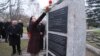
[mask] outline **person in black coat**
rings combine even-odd
[[[2,23],[1,30],[1,36],[4,40],[6,36],[5,33],[6,33],[5,30],[5,22],[0,22]]]
[[[46,30],[45,28],[45,24],[43,24],[42,22],[40,23],[39,24],[37,27],[39,29],[40,35],[40,39],[41,37],[40,42],[40,49],[43,50],[43,38],[45,34]]]
[[[20,43],[21,41],[20,36],[21,32],[20,28],[21,28],[18,24],[16,20],[13,20],[11,26],[10,25],[8,29],[9,37],[9,43],[11,47],[12,45],[12,51],[13,49],[12,55],[16,54],[16,47],[18,52],[19,56],[21,53],[21,48]]]
[[[2,33],[3,23],[4,22],[0,21],[0,38],[2,38]]]
[[[11,25],[11,21],[9,19],[6,23],[5,21],[5,36],[6,34],[5,38],[5,42],[8,42],[9,34],[8,32],[7,34],[7,30],[10,25]]]
[[[18,22],[18,24],[21,28],[19,29],[21,30],[20,37],[24,36],[23,35],[23,23],[20,19]]]

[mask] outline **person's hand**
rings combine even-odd
[[[50,6],[48,6],[45,8],[45,12],[49,12],[50,10]]]
[[[41,33],[40,31],[40,35],[43,35],[42,31]]]

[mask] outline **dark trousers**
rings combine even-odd
[[[43,50],[43,38],[41,38],[40,43],[40,49]]]
[[[21,49],[20,44],[16,44],[18,45],[12,45],[12,50],[14,55],[16,52],[16,51],[20,54],[21,53]],[[17,51],[16,49],[17,47]]]
[[[9,35],[7,34],[6,33],[5,42],[8,42]]]

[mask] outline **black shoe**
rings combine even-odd
[[[12,53],[11,56],[13,56],[17,53]]]
[[[22,55],[22,52],[18,52],[19,55]]]
[[[8,43],[8,41],[5,41],[5,43]]]

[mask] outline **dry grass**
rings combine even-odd
[[[12,51],[11,46],[10,47],[8,43],[3,43],[5,42],[1,43],[0,44],[0,56],[11,56]],[[28,40],[22,40],[21,43],[22,50],[26,48],[27,46]]]

